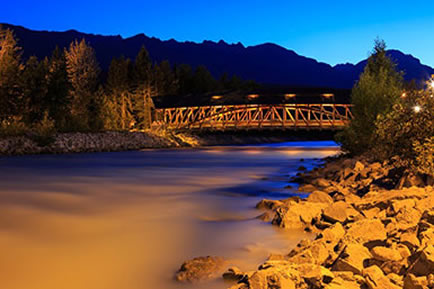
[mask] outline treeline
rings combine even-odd
[[[65,49],[56,48],[51,56],[40,60],[33,56],[23,62],[22,48],[18,46],[12,30],[0,28],[0,133],[9,134],[31,130],[46,134],[51,132],[145,129],[149,128],[152,122],[154,102],[166,105],[176,104],[186,101],[203,103],[201,96],[217,91],[238,90],[248,90],[258,85],[253,82],[242,80],[236,76],[229,77],[226,73],[218,80],[213,77],[206,67],[200,66],[194,69],[188,65],[172,65],[167,61],[153,63],[146,49],[142,47],[134,60],[123,57],[113,59],[108,72],[102,72],[92,47],[84,40],[74,41]]]

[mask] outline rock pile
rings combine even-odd
[[[0,155],[17,155],[30,154],[53,153],[101,152],[106,151],[118,151],[135,150],[147,148],[161,148],[193,146],[199,145],[198,140],[186,135],[178,134],[164,134],[148,131],[150,132],[110,132],[88,133],[65,133],[57,134],[51,144],[43,146],[39,146],[32,138],[24,136],[16,137],[11,137],[0,139]]]
[[[315,240],[302,240],[292,251],[285,255],[272,255],[257,271],[243,273],[238,270],[236,277],[227,272],[225,276],[231,276],[239,282],[230,289],[302,288],[351,289],[355,288],[388,289],[402,288],[407,289],[423,289],[434,288],[434,190],[431,176],[415,177],[397,170],[391,163],[369,163],[358,160],[346,159],[339,159],[309,173],[299,175],[297,179],[303,179],[305,183],[300,189],[307,188],[312,192],[307,199],[293,198],[278,201],[262,200],[257,207],[266,211],[265,215],[275,225],[283,228],[302,229],[317,233]]]

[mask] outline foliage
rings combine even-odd
[[[46,77],[48,70],[48,65],[47,61],[43,61],[39,62],[35,56],[31,56],[26,63],[21,78],[22,95],[24,102],[24,110],[27,112],[25,116],[27,123],[34,123],[39,121],[43,118],[43,113],[49,101],[46,99],[47,91],[47,84]]]
[[[385,115],[380,115],[376,122],[376,130],[374,136],[374,145],[372,151],[375,157],[381,160],[389,159],[394,156],[398,156],[401,160],[401,165],[422,173],[432,170],[432,156],[434,152],[432,148],[432,137],[434,134],[434,98],[430,91],[414,90],[406,93],[406,97],[400,100],[400,102],[394,105],[392,111]],[[427,156],[431,153],[431,162]]]
[[[21,117],[15,116],[13,117],[8,117],[10,118],[0,120],[0,136],[20,136],[25,134],[28,130],[28,128],[24,122]]]
[[[17,44],[12,31],[9,29],[3,30],[0,26],[0,120],[9,118],[17,115],[21,109],[22,104],[22,100],[19,82],[23,66],[21,64],[21,49]]]
[[[98,85],[100,69],[93,50],[84,39],[81,42],[75,41],[70,44],[69,49],[65,50],[66,65],[68,78],[72,88],[70,91],[72,104],[71,107],[71,114],[77,126],[81,130],[86,130],[91,127],[90,116],[90,108],[92,104],[92,98],[97,89]]]
[[[53,120],[49,118],[49,115],[47,111],[46,111],[43,116],[42,120],[35,124],[32,128],[32,138],[38,145],[39,146],[46,146],[54,142],[55,138],[56,129],[55,128],[55,124]]]
[[[106,90],[104,98],[103,112],[102,118],[104,122],[104,129],[111,130],[126,130],[130,128],[132,123],[134,123],[134,117],[132,113],[133,109],[133,102],[134,96],[131,92],[132,80],[132,64],[130,60],[123,57],[112,59],[108,74]]]
[[[49,113],[50,118],[54,120],[58,130],[66,130],[67,124],[69,120],[70,116],[71,99],[69,94],[70,86],[66,69],[66,60],[63,51],[57,46],[48,60],[48,70],[46,76],[47,85],[47,90],[45,98],[47,103],[46,109]]]
[[[413,144],[413,149],[416,155],[415,165],[418,172],[424,174],[434,176],[434,136],[430,136],[432,137],[426,138],[424,142],[415,141]]]
[[[396,65],[386,54],[386,46],[384,41],[376,40],[374,50],[369,58],[366,66],[357,83],[354,87],[351,94],[354,118],[348,128],[338,135],[338,140],[342,145],[343,149],[353,154],[360,154],[372,147],[375,128],[375,122],[378,116],[382,116],[390,111],[392,107],[398,100],[402,92],[403,85],[402,74],[396,71]]]

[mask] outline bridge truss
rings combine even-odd
[[[233,129],[259,129],[274,128],[293,129],[300,128],[337,129],[345,127],[352,118],[351,105],[347,104],[273,104],[269,105],[263,104],[247,104],[245,105],[226,105],[204,106],[188,107],[166,108],[156,110],[157,119],[164,124],[170,129],[183,130],[220,129],[220,130]]]

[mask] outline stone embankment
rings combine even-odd
[[[89,152],[122,151],[150,148],[192,147],[200,145],[198,139],[184,134],[179,134],[155,132],[109,132],[87,133],[66,133],[56,134],[50,142],[46,145],[41,145],[30,136],[23,136],[0,138],[0,155],[48,154],[68,153]]]
[[[236,280],[236,284],[229,289],[296,289],[357,289],[423,289],[434,288],[434,192],[432,176],[415,176],[395,167],[392,161],[383,163],[369,163],[363,160],[343,159],[335,159],[328,162],[325,167],[316,169],[308,173],[300,173],[292,180],[302,183],[299,191],[311,193],[306,200],[295,197],[279,201],[263,200],[256,206],[265,212],[260,218],[282,228],[301,229],[316,233],[316,238],[303,240],[290,252],[280,255],[270,255],[267,261],[258,267],[258,271],[242,272],[237,268],[231,267],[223,276],[226,280]]]

